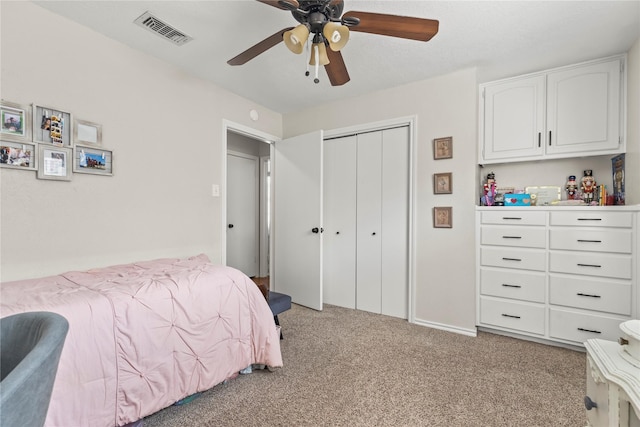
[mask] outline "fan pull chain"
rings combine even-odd
[[[318,84],[319,82],[318,74],[319,70],[319,49],[317,45],[318,44],[314,45],[314,49],[315,69],[315,74],[314,83]]]

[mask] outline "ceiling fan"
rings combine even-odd
[[[319,83],[318,74],[319,64],[324,66],[332,86],[339,86],[347,83],[350,79],[340,51],[347,43],[350,31],[355,31],[427,42],[438,33],[439,22],[435,20],[386,14],[354,11],[343,13],[344,0],[256,0],[262,3],[284,10],[288,10],[299,23],[296,27],[285,28],[266,38],[228,61],[228,65],[242,65],[283,41],[293,53],[302,54],[306,43],[311,39],[310,59],[309,64],[315,67],[315,83]],[[305,75],[310,75],[308,69]]]

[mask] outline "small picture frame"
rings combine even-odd
[[[40,106],[33,104],[33,141],[40,143],[50,143],[59,147],[71,147],[72,143],[72,114],[56,108]]]
[[[30,107],[2,100],[0,104],[0,139],[7,141],[24,142],[31,142],[31,111]]]
[[[433,150],[434,150],[433,154],[435,160],[452,158],[453,156],[452,137],[446,137],[442,138],[437,138],[433,140]]]
[[[73,172],[100,175],[113,176],[113,151],[105,149],[87,146],[75,145],[73,151]]]
[[[26,142],[18,142],[0,141],[0,167],[13,168],[23,170],[36,170],[36,146],[34,143]]]
[[[44,143],[38,145],[38,157],[37,178],[41,179],[67,181],[71,181],[72,175],[72,169],[71,165],[72,159],[72,149],[67,147],[59,147]]]
[[[433,214],[434,228],[452,228],[452,207],[433,207]]]
[[[433,173],[434,181],[433,183],[434,187],[434,194],[452,194],[452,173],[450,172],[448,173]]]
[[[75,119],[73,125],[74,126],[73,133],[73,138],[74,144],[78,144],[92,146],[102,146],[102,125],[87,121]]]

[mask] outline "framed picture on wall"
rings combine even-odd
[[[75,119],[73,125],[74,125],[73,134],[73,140],[75,144],[81,144],[93,146],[100,146],[102,143],[102,125],[87,121]]]
[[[72,144],[72,114],[56,108],[33,105],[33,141],[41,143],[50,143],[56,146],[63,147],[70,147]]]
[[[432,176],[434,176],[434,194],[452,194],[452,173],[436,173]]]
[[[434,158],[435,160],[453,158],[452,137],[445,137],[443,138],[438,138],[433,140]]]
[[[434,228],[452,228],[452,207],[433,207],[433,214]]]
[[[0,167],[4,167],[25,170],[36,170],[36,144],[25,142],[20,143],[18,142],[0,141]]]
[[[113,173],[113,153],[111,150],[79,145],[75,145],[73,152],[73,172],[82,173],[111,176]]]
[[[72,152],[71,148],[53,146],[49,144],[38,144],[38,156],[37,179],[43,179],[52,180],[71,181],[72,175],[72,169],[71,165],[72,157]]]
[[[0,106],[0,139],[7,141],[26,142],[31,142],[31,112],[29,107],[2,100]]]

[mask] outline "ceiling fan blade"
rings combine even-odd
[[[288,27],[277,32],[256,44],[228,61],[227,62],[231,66],[242,65],[283,41],[283,33],[290,30],[294,27]]]
[[[278,0],[256,0],[258,1],[265,4],[278,8],[284,10],[289,10],[281,5],[280,5]]]
[[[437,34],[440,21],[420,18],[355,11],[351,11],[344,14],[342,18],[358,18],[361,22],[357,25],[349,27],[350,31],[356,31],[415,40],[422,41],[428,41]]]
[[[339,51],[334,51],[330,49],[327,49],[327,55],[329,59],[329,64],[325,65],[325,69],[329,78],[330,82],[332,86],[340,86],[350,81],[350,78],[341,54]]]

